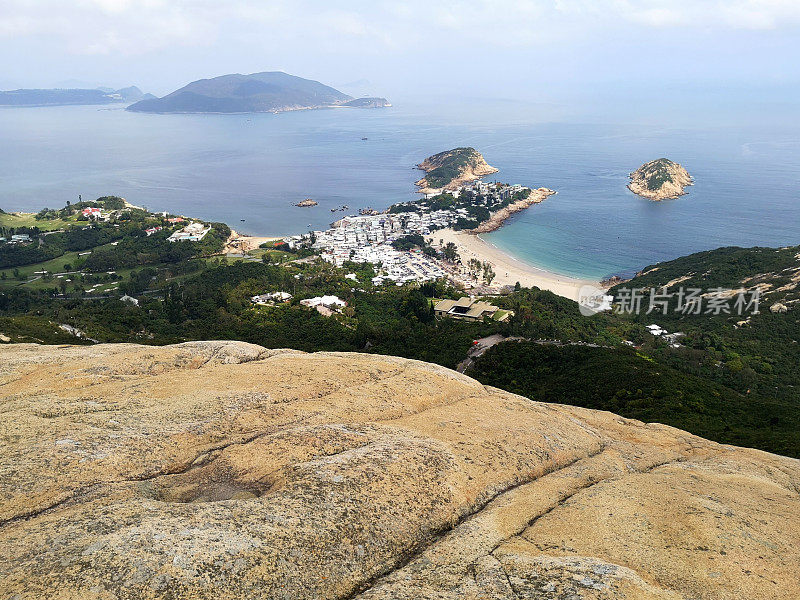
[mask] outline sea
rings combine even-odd
[[[723,119],[639,115],[628,120],[622,112],[570,114],[544,106],[504,100],[450,101],[446,103],[414,101],[383,109],[328,109],[269,114],[156,115],[127,112],[120,107],[95,106],[0,108],[0,208],[7,211],[32,211],[105,195],[117,195],[149,209],[225,222],[240,232],[256,235],[289,235],[327,227],[331,221],[366,207],[378,209],[415,198],[416,164],[433,153],[459,146],[475,146],[499,172],[487,179],[555,189],[558,194],[512,217],[502,229],[482,237],[503,251],[534,266],[576,277],[598,279],[614,275],[629,275],[653,263],[720,246],[776,246],[800,244],[800,121],[780,118],[756,118],[746,110]],[[648,161],[664,156],[682,164],[696,181],[680,199],[654,202],[638,197],[626,189],[629,173]],[[307,197],[320,203],[308,209],[293,206]]]

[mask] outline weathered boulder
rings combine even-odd
[[[800,596],[800,461],[713,443],[669,427],[628,420],[609,413],[534,402],[481,384],[447,369],[415,361],[373,355],[276,351],[238,342],[198,342],[166,347],[107,345],[76,347],[13,345],[0,347],[0,597],[17,599],[266,598],[619,598],[786,599]]]

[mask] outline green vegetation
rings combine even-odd
[[[477,194],[470,190],[463,190],[456,199],[451,193],[444,193],[428,198],[423,198],[413,201],[392,205],[388,211],[393,214],[406,212],[427,213],[442,210],[464,210],[468,215],[458,218],[452,227],[456,230],[473,229],[490,218],[491,213],[501,209],[516,201],[526,199],[532,193],[529,187],[509,195],[502,199],[491,194],[485,196]]]
[[[0,269],[0,333],[14,341],[36,341],[44,343],[130,342],[164,344],[197,339],[237,339],[272,347],[381,353],[419,359],[453,368],[465,357],[474,340],[496,333],[524,340],[496,345],[475,362],[469,374],[483,382],[539,400],[610,410],[629,417],[669,424],[718,441],[744,445],[800,457],[800,318],[797,307],[800,300],[800,248],[722,248],[649,267],[635,279],[611,290],[620,298],[625,289],[642,288],[642,314],[604,314],[582,317],[574,302],[537,289],[516,288],[513,293],[490,299],[503,313],[514,312],[505,322],[489,319],[475,323],[434,317],[432,299],[458,298],[464,293],[443,282],[373,288],[374,266],[347,262],[340,270],[308,253],[267,246],[238,259],[216,256],[229,229],[217,223],[202,242],[166,242],[172,225],[143,211],[122,208],[123,213],[106,223],[73,222],[62,232],[36,235],[29,248],[47,260]],[[668,314],[644,314],[651,289],[657,291],[671,281],[673,291],[680,287],[709,289],[761,285],[766,289],[758,314],[684,314],[675,310],[675,298]],[[348,302],[343,310],[328,318],[299,304],[303,298],[333,294]],[[275,306],[253,306],[250,296],[275,291],[290,292],[292,301]],[[679,347],[646,331],[650,322],[683,334]],[[397,241],[399,248],[426,248],[422,236],[407,236]],[[138,297],[138,307],[118,300],[123,293]],[[466,265],[490,280],[484,265],[476,262]],[[143,228],[158,223],[165,228],[147,237]],[[60,325],[78,328],[87,338],[76,338]],[[770,311],[777,302],[789,307],[787,312]],[[0,252],[5,263],[22,255]],[[446,196],[433,199],[433,205],[456,200]]]
[[[763,277],[752,280],[751,285],[760,281],[769,281],[775,287],[780,287],[790,282],[793,275],[792,270],[798,267],[797,255],[800,254],[800,246],[780,248],[756,247],[749,248],[725,247],[696,253],[673,260],[646,267],[631,281],[612,288],[612,292],[622,287],[646,287],[661,286],[676,279],[688,276],[685,280],[674,286],[713,288],[722,286],[739,287],[746,278],[763,275]]]
[[[118,290],[122,292],[147,288],[136,277],[135,269],[147,266],[156,270],[164,280],[183,276],[201,267],[191,259],[219,252],[231,231],[225,224],[215,223],[202,241],[169,243],[166,238],[183,224],[172,225],[164,218],[127,205],[122,198],[110,196],[91,201],[72,204],[58,210],[44,209],[35,215],[0,215],[10,226],[3,231],[5,237],[21,233],[29,235],[32,241],[19,243],[0,243],[0,288],[21,287],[33,291],[46,291],[63,298],[67,294],[82,295],[89,289],[95,294]],[[104,219],[89,219],[82,214],[83,208],[101,208]],[[22,223],[39,224],[30,227]],[[49,226],[57,223],[58,229]]]
[[[427,171],[424,178],[427,182],[428,186],[434,188],[440,188],[449,184],[455,179],[459,178],[467,168],[473,167],[477,166],[483,157],[474,148],[468,147],[461,147],[431,156],[427,161],[434,165],[438,165],[434,169]]]
[[[61,299],[46,289],[32,290],[16,287],[0,294],[0,314],[13,319],[24,314],[37,313],[53,322],[70,324],[99,341],[129,341],[160,344],[196,339],[239,339],[272,347],[289,347],[305,350],[335,350],[366,351],[417,358],[453,367],[462,360],[474,339],[497,332],[541,337],[554,335],[567,340],[603,341],[609,335],[618,340],[620,335],[611,333],[570,309],[570,302],[543,291],[522,290],[519,294],[495,300],[498,305],[523,315],[502,323],[487,319],[486,323],[471,323],[447,319],[437,321],[433,316],[431,298],[460,297],[463,293],[441,282],[373,289],[369,282],[374,274],[373,266],[348,263],[340,270],[322,261],[269,264],[257,260],[218,258],[180,263],[198,269],[179,278],[163,277],[159,269],[144,268],[130,275],[131,284],[138,283],[139,307],[132,307],[114,298],[91,300],[76,296]],[[346,300],[349,306],[340,314],[327,318],[298,304],[300,299],[325,294],[334,294]],[[273,307],[253,307],[250,296],[271,291],[286,291],[294,295],[290,304]],[[349,272],[357,273],[358,285],[344,276]],[[143,296],[145,288],[154,291]]]
[[[79,338],[61,328],[53,321],[45,317],[33,315],[20,315],[12,318],[6,317],[0,317],[0,332],[17,342],[22,343],[61,344],[91,344],[93,341],[83,338]]]
[[[136,101],[145,96],[135,85],[127,88],[123,88],[110,93],[99,89],[21,89],[6,91],[0,91],[0,106],[34,106],[57,105],[94,105]]]
[[[76,219],[68,219],[55,218],[44,221],[37,218],[38,214],[26,213],[8,213],[0,211],[0,236],[5,237],[8,232],[22,230],[37,229],[40,231],[50,231],[64,228],[74,224]]]
[[[398,250],[410,250],[416,247],[420,248],[427,245],[423,236],[419,234],[409,234],[399,238],[392,243],[393,247]]]
[[[642,289],[646,307],[651,294],[664,294],[663,287],[670,282],[683,279],[667,288],[672,295],[666,315],[660,309],[650,314],[625,315],[625,319],[640,323],[655,322],[671,331],[680,331],[686,334],[681,340],[688,355],[684,359],[691,371],[711,380],[721,382],[741,393],[797,401],[800,387],[800,347],[800,320],[795,303],[800,299],[798,284],[800,277],[800,246],[780,249],[729,247],[695,254],[647,268],[642,274],[631,281],[612,288],[611,292],[620,296],[625,289]],[[754,314],[755,306],[742,306],[742,315],[736,307],[736,296],[730,298],[728,312],[708,313],[708,303],[701,308],[701,314],[678,310],[678,292],[682,287],[685,295],[693,288],[712,293],[716,290],[752,288],[757,285],[767,289],[759,298],[758,313]],[[769,308],[777,304],[795,306],[786,313],[773,313]],[[673,364],[676,359],[674,353],[665,352],[663,359]],[[749,304],[754,297],[749,291],[744,297]]]
[[[411,234],[400,237],[391,244],[395,249],[403,251],[412,250],[416,248],[420,250],[427,255],[434,257],[438,255],[437,251],[428,244],[422,235],[418,234]]]
[[[231,74],[195,81],[161,98],[144,99],[128,107],[130,111],[163,113],[176,112],[262,112],[293,109],[299,107],[314,108],[352,101],[351,97],[333,88],[314,81],[279,72],[265,72],[249,74]],[[377,104],[380,99],[371,98],[367,106]]]
[[[523,343],[498,345],[478,360],[469,374],[486,383],[539,400],[558,402],[608,410],[633,418],[666,423],[718,441],[760,448],[800,458],[800,347],[800,318],[796,307],[800,297],[800,248],[731,248],[703,252],[646,268],[641,275],[610,290],[618,298],[634,289],[642,295],[640,314],[609,314],[592,317],[599,328],[595,337],[605,338],[601,348]],[[758,284],[766,287],[757,314],[738,314],[731,298],[731,312],[687,314],[677,311],[678,290],[694,288],[707,292],[720,288],[752,287]],[[650,293],[663,294],[663,286],[674,281],[666,293],[674,293],[666,315],[659,308],[646,315]],[[663,339],[644,332],[644,324],[656,323],[670,332],[684,332],[677,349]],[[790,307],[786,313],[769,310],[778,303]],[[620,339],[629,340],[637,349],[620,346]],[[522,296],[515,293],[504,300],[507,304]],[[540,316],[545,323],[554,317],[545,313]],[[563,339],[555,331],[546,338]]]
[[[666,158],[662,158],[653,161],[645,165],[645,179],[647,188],[651,191],[658,191],[666,182],[672,182],[673,179],[668,170],[676,164]]]
[[[727,387],[723,383],[668,366],[661,360],[627,348],[598,348],[579,346],[555,346],[524,342],[500,344],[489,350],[468,374],[485,384],[491,385],[541,401],[561,403],[608,411],[647,422],[658,422],[684,429],[701,436],[726,443],[762,448],[790,456],[800,456],[800,432],[796,401],[748,395]]]

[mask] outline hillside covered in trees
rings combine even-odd
[[[611,289],[618,300],[637,288],[643,302],[641,311],[581,315],[575,302],[538,289],[519,289],[486,299],[511,315],[508,319],[471,322],[435,317],[432,305],[441,298],[460,298],[464,292],[443,281],[397,286],[372,285],[373,265],[348,263],[339,269],[306,251],[293,252],[284,247],[259,249],[237,259],[217,254],[228,231],[222,224],[211,224],[215,235],[200,242],[166,242],[173,225],[162,219],[159,230],[147,236],[143,230],[155,228],[154,216],[133,211],[123,220],[100,225],[74,222],[62,232],[44,235],[45,242],[30,245],[36,253],[52,247],[65,253],[49,260],[0,270],[0,340],[13,342],[66,343],[131,342],[160,345],[191,340],[236,339],[274,348],[368,352],[414,358],[454,368],[464,361],[476,341],[496,334],[508,339],[473,359],[467,373],[485,383],[539,400],[610,410],[627,417],[669,424],[717,440],[800,457],[800,372],[798,293],[800,248],[723,248],[648,267],[636,278]],[[737,311],[689,314],[678,309],[676,296],[666,313],[646,310],[651,291],[665,287],[676,292],[681,288],[762,290],[758,310],[739,315]],[[347,303],[343,309],[324,314],[303,304],[302,300],[331,294]],[[281,291],[291,299],[271,305],[255,305],[251,297]],[[418,247],[420,240],[412,236],[398,240],[398,247]],[[64,220],[72,216],[56,211],[41,215]],[[20,260],[20,256],[0,252],[3,260]],[[670,335],[653,334],[653,323]],[[137,302],[119,300],[122,294],[134,296]],[[24,260],[48,259],[48,254]]]

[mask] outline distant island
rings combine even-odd
[[[129,111],[155,113],[217,113],[280,112],[295,110],[341,107],[370,108],[392,106],[385,98],[370,97],[354,98],[320,82],[301,78],[281,72],[263,72],[246,75],[232,74],[195,81],[161,98],[144,99],[128,107]]]
[[[638,169],[630,174],[631,183],[627,187],[637,195],[656,201],[667,199],[673,199],[685,194],[684,188],[693,184],[692,177],[681,165],[665,158],[661,158],[644,164]]]
[[[416,167],[426,172],[425,176],[416,182],[420,193],[428,194],[437,193],[443,190],[453,190],[487,175],[498,172],[498,169],[487,164],[482,155],[472,147],[460,147],[430,156]]]
[[[307,198],[294,204],[294,206],[299,207],[310,207],[318,205],[318,202],[317,202],[310,198]]]
[[[115,90],[105,88],[87,89],[21,89],[5,91],[0,91],[0,106],[48,106],[71,105],[95,105],[119,103],[130,103],[156,97],[150,94],[144,94],[136,85]]]

